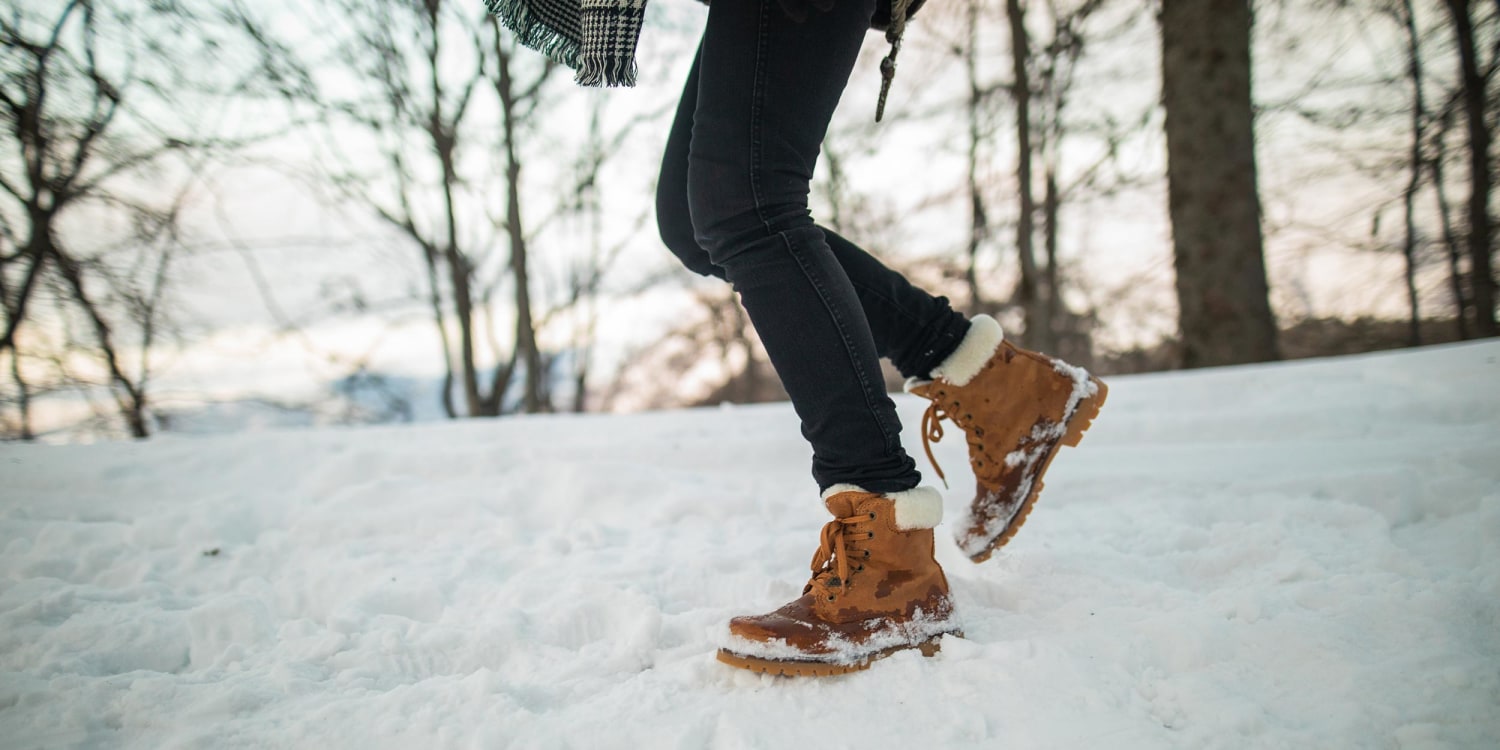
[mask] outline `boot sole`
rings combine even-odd
[[[1005,545],[1016,535],[1027,519],[1044,486],[1043,477],[1061,446],[1077,447],[1081,441],[1084,433],[1097,417],[1107,398],[1108,386],[1097,378],[1090,377],[1098,390],[1095,396],[1080,401],[1072,417],[1067,421],[1065,434],[1050,450],[1033,482],[1031,491],[1004,532],[992,542],[986,550],[969,558],[978,565],[990,559],[994,552]]]
[[[738,654],[721,648],[717,653],[717,660],[728,665],[760,673],[787,677],[810,676],[832,676],[867,670],[873,662],[904,650],[917,649],[927,658],[939,653],[941,635],[963,636],[959,631],[935,636],[926,641],[915,644],[895,646],[875,652],[854,663],[844,664],[803,660],[774,660]]]

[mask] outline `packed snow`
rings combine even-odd
[[[937,657],[901,652],[863,672],[836,678],[777,678],[734,669],[713,659],[729,616],[773,608],[798,594],[825,519],[793,411],[785,404],[639,414],[529,417],[392,427],[291,430],[65,447],[8,445],[0,452],[0,747],[704,748],[862,747],[1155,748],[1496,748],[1500,734],[1500,342],[1348,358],[1110,379],[1110,400],[1079,448],[1063,449],[1025,529],[987,564],[969,564],[940,527],[938,554],[952,582],[966,637],[945,639]],[[896,395],[912,450],[925,400]],[[966,466],[963,440],[936,445],[940,462]],[[965,504],[962,480],[944,498],[950,520]]]

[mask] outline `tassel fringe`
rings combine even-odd
[[[578,68],[575,79],[578,84],[583,86],[632,87],[637,84],[638,66],[633,59],[604,59],[586,58]]]
[[[513,33],[521,44],[538,52],[558,63],[574,69],[580,68],[580,44],[557,30],[533,18],[528,5],[524,0],[485,0],[485,6],[488,12],[498,17],[502,24]]]
[[[615,56],[586,52],[579,37],[584,35],[577,29],[562,30],[533,14],[528,0],[485,0],[485,8],[514,34],[521,44],[538,52],[555,62],[575,70],[575,82],[582,86],[631,87],[637,83],[638,70],[634,55],[634,39],[615,39],[613,45]],[[587,28],[593,8],[580,8],[580,22]],[[645,2],[641,1],[632,8],[633,13],[643,15]]]

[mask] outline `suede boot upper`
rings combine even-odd
[[[908,381],[907,392],[932,400],[922,420],[922,433],[927,455],[940,477],[944,476],[929,446],[943,437],[942,419],[949,419],[963,430],[977,487],[969,518],[954,532],[961,548],[972,557],[980,560],[1006,539],[1012,523],[1022,517],[1039,490],[1041,477],[1059,444],[1075,444],[1098,410],[1108,389],[1088,372],[1047,356],[1022,349],[1004,341],[997,323],[983,315],[976,317],[959,349],[935,370],[932,381]]]
[[[939,634],[954,631],[948,583],[933,555],[933,527],[940,518],[941,499],[934,489],[922,488],[889,496],[854,489],[839,491],[833,487],[824,504],[835,517],[823,527],[819,548],[812,561],[813,574],[800,597],[774,611],[761,615],[734,617],[729,624],[731,643],[725,648],[739,655],[795,661],[855,662],[883,649],[915,646]]]

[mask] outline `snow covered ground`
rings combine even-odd
[[[410,427],[284,431],[72,447],[0,447],[0,747],[702,748],[862,747],[1153,748],[1496,748],[1500,739],[1500,342],[1383,355],[1111,380],[1111,399],[1082,445],[1059,456],[1028,527],[991,562],[974,567],[940,534],[939,559],[948,569],[968,632],[930,659],[905,652],[847,678],[788,680],[733,670],[712,657],[726,618],[779,605],[799,592],[824,514],[807,474],[808,453],[787,405],[614,416],[522,418]],[[898,395],[911,451],[921,454],[915,427],[924,401]],[[963,441],[950,435],[938,458],[964,478]],[[950,520],[962,509],[961,478],[947,495]]]

